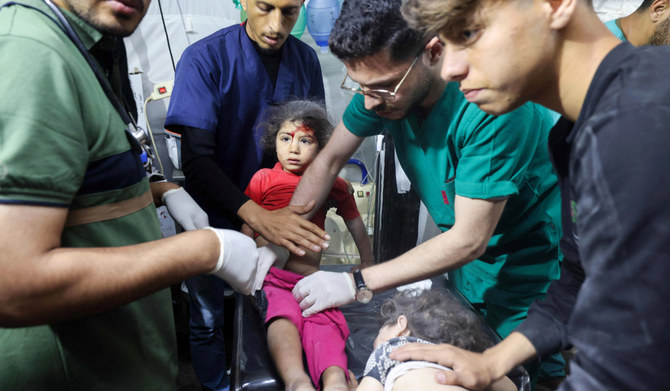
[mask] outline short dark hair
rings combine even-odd
[[[336,21],[329,38],[329,45],[332,53],[342,61],[357,59],[376,54],[383,49],[388,49],[392,60],[399,63],[415,56],[423,45],[423,38],[419,32],[409,27],[400,13],[401,0],[345,0],[342,6],[341,13]]]
[[[401,315],[406,315],[408,322],[408,328],[413,336],[434,343],[447,343],[468,350],[480,352],[493,345],[494,341],[492,334],[487,332],[487,328],[481,316],[465,306],[462,302],[452,295],[435,290],[418,291],[401,291],[383,302],[381,306],[381,322],[383,326],[395,324]]]
[[[431,34],[444,33],[449,39],[457,39],[456,35],[466,26],[472,21],[483,1],[481,0],[404,0],[401,9],[402,14],[412,28],[416,29],[424,34]]]
[[[636,10],[635,12],[639,12],[637,13],[643,12],[650,8],[654,1],[655,0],[644,0]]]
[[[276,137],[283,124],[288,121],[293,122],[300,120],[306,126],[312,129],[318,144],[319,149],[323,148],[331,135],[334,127],[328,116],[325,105],[318,101],[293,99],[268,107],[264,114],[264,121],[259,124],[258,128],[262,133],[261,144],[268,155],[274,155],[276,151]]]

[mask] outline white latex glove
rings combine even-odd
[[[163,205],[167,207],[168,211],[174,220],[182,226],[185,231],[203,228],[209,226],[208,216],[204,211],[182,187],[179,188],[168,190],[161,197]]]
[[[258,248],[259,257],[257,270],[252,293],[261,289],[265,278],[270,267],[274,266],[281,269],[283,268],[289,256],[289,253],[287,249],[273,244],[268,244],[268,245]]]
[[[355,300],[355,286],[352,279],[347,272],[336,272],[318,271],[300,280],[295,286],[292,292],[295,299],[299,302],[303,317],[307,317],[332,307],[337,307],[351,303]]]
[[[233,289],[247,295],[252,293],[258,269],[259,252],[253,239],[239,232],[233,230],[217,229],[210,227],[205,228],[217,234],[220,244],[220,254],[215,268],[209,273],[215,275],[229,283]]]

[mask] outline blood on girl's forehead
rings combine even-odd
[[[304,124],[301,124],[296,126],[296,127],[293,131],[288,133],[292,138],[294,137],[297,132],[301,131],[306,134],[314,136],[314,132],[311,127]]]

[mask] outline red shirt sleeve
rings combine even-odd
[[[354,197],[347,189],[346,183],[343,179],[338,177],[335,181],[329,195],[329,199],[334,199],[336,202],[336,213],[341,216],[345,220],[351,220],[360,216]]]
[[[263,184],[265,175],[264,173],[264,169],[260,169],[262,170],[257,171],[251,179],[244,193],[251,199],[258,204],[262,206],[263,194]]]

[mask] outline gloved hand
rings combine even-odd
[[[168,211],[174,220],[182,226],[184,230],[193,230],[207,227],[209,225],[208,216],[184,189],[181,186],[180,188],[168,190],[161,197],[163,205],[167,207]]]
[[[294,297],[300,303],[300,307],[303,311],[302,316],[307,317],[332,307],[337,307],[351,303],[355,300],[355,285],[349,273],[318,271],[300,280],[295,286],[292,292]]]
[[[253,290],[258,268],[259,252],[253,239],[239,232],[233,230],[217,229],[210,227],[205,228],[217,234],[220,244],[220,254],[215,268],[208,273],[213,274],[229,283],[233,289],[244,294],[251,294]]]
[[[252,293],[262,288],[263,283],[269,269],[273,266],[282,269],[284,266],[289,256],[289,253],[287,249],[273,244],[269,244],[258,248],[259,257],[257,270]]]

